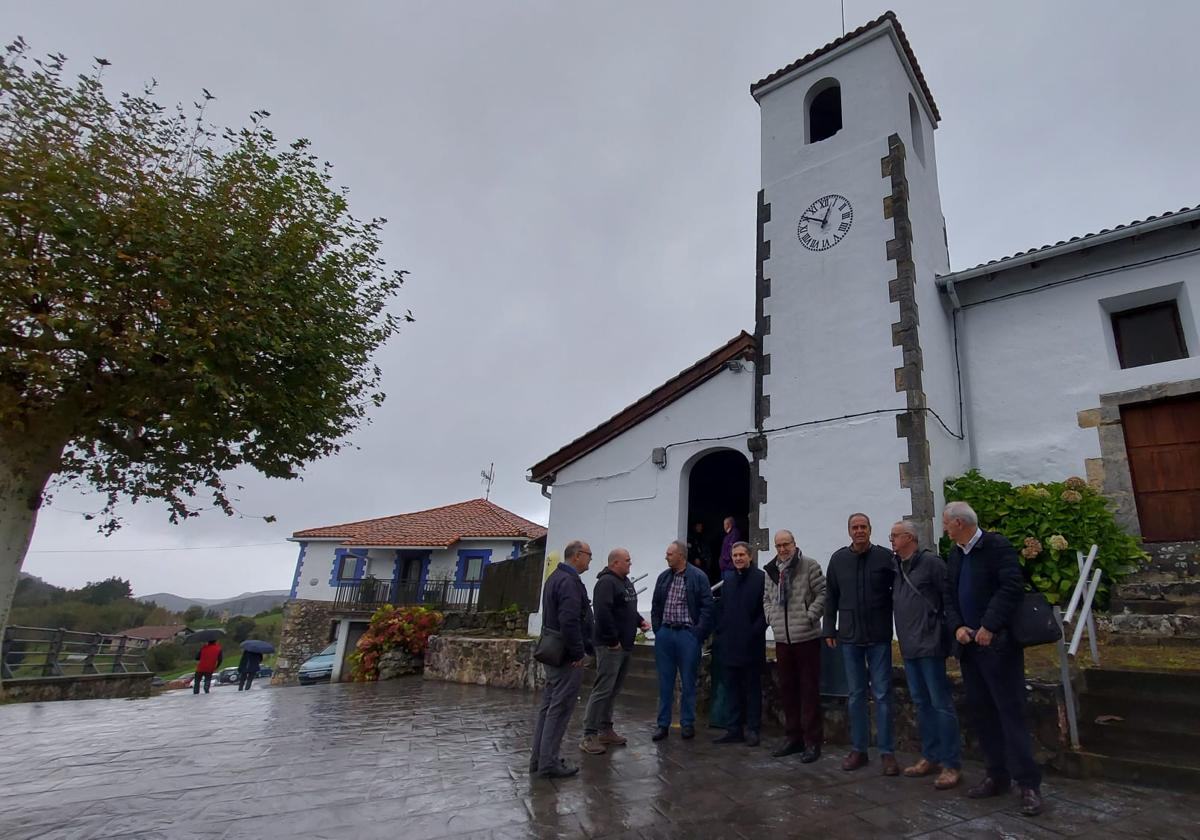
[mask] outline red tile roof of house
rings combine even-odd
[[[849,42],[873,29],[890,23],[893,28],[909,65],[932,112],[936,122],[940,120],[940,114],[915,55],[900,23],[894,12],[888,10],[883,15],[836,39],[752,84],[750,90],[752,95],[756,97],[763,87]]]
[[[178,634],[190,629],[185,625],[153,625],[137,627],[123,631],[118,635],[121,635],[153,641],[160,641],[174,638]]]
[[[722,371],[729,362],[742,359],[753,360],[756,356],[756,340],[743,330],[731,340],[598,426],[531,466],[529,480],[535,482],[553,482],[555,472],[601,446],[691,391]]]
[[[341,539],[346,544],[363,547],[378,546],[447,547],[464,538],[480,538],[487,537],[532,539],[546,535],[546,528],[483,499],[475,499],[459,503],[416,512],[298,531],[293,534],[294,539]]]

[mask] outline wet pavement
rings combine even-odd
[[[585,756],[577,750],[581,706],[564,745],[564,757],[584,767],[575,778],[551,781],[528,777],[528,747],[536,699],[529,693],[406,679],[372,685],[331,685],[163,695],[155,699],[16,704],[0,707],[0,839],[37,838],[337,838],[518,838],[539,837],[716,838],[810,837],[1049,838],[1064,836],[1173,838],[1196,837],[1200,797],[1124,786],[1049,777],[1043,786],[1047,809],[1039,819],[1021,819],[1016,794],[982,801],[966,799],[962,790],[934,792],[930,780],[880,777],[878,760],[854,774],[840,771],[843,749],[834,747],[814,765],[770,757],[768,747],[712,746],[712,731],[700,730],[695,741],[681,741],[678,728],[661,744],[652,743],[649,712],[618,705],[617,728],[631,740],[603,756]],[[980,767],[967,764],[967,779],[978,780]]]

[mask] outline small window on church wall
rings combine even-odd
[[[918,158],[923,165],[925,162],[924,138],[923,126],[919,110],[915,100],[911,93],[908,96],[910,119],[910,124],[913,146]]]
[[[1188,357],[1177,303],[1173,300],[1113,313],[1111,317],[1118,358],[1122,368],[1130,368]]]
[[[829,78],[817,83],[809,92],[807,99],[807,142],[814,143],[827,139],[841,130],[843,124],[839,83],[835,79]]]

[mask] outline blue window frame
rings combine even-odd
[[[329,584],[335,587],[341,584],[357,582],[363,578],[367,563],[367,549],[349,549],[339,548],[335,550]]]
[[[492,549],[459,549],[454,583],[455,589],[475,588],[479,586],[482,578],[483,570],[491,561]]]

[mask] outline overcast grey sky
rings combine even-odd
[[[290,586],[296,549],[284,540],[293,530],[437,506],[482,495],[479,471],[496,461],[493,501],[544,524],[549,504],[523,477],[528,466],[606,418],[753,323],[755,212],[759,157],[757,107],[747,92],[750,83],[842,34],[838,0],[775,2],[399,2],[391,3],[2,3],[5,40],[22,34],[37,53],[63,51],[82,72],[96,55],[113,62],[105,76],[113,94],[156,77],[163,102],[192,101],[204,86],[218,97],[208,113],[219,124],[240,125],[252,109],[265,108],[280,138],[308,137],[347,188],[354,214],[386,216],[385,253],[392,266],[413,272],[396,305],[418,318],[379,354],[389,398],[347,453],[309,467],[303,481],[282,483],[241,475],[240,520],[212,512],[175,527],[156,505],[125,506],[126,528],[106,540],[81,515],[101,502],[63,493],[43,512],[25,570],[64,586],[120,574],[138,591],[214,597]],[[957,268],[1200,201],[1200,168],[1196,165],[1199,4],[1191,2],[874,2],[845,0],[847,29],[896,9],[943,116],[936,143],[952,265]]]

